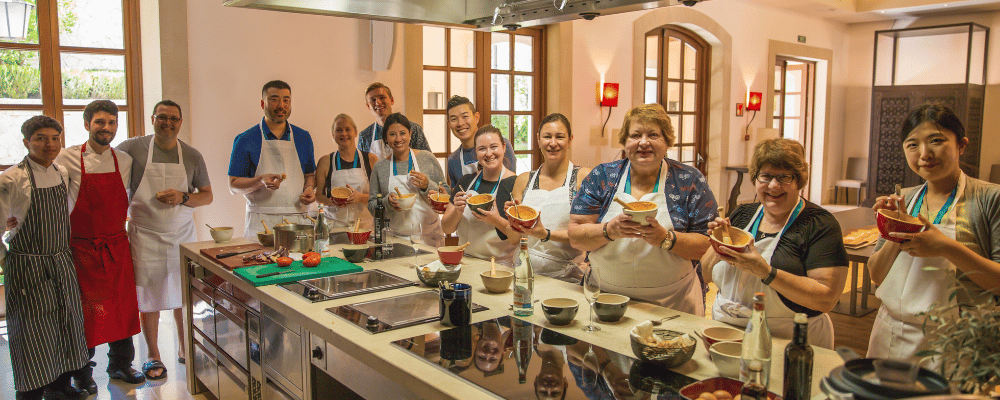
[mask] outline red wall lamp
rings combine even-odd
[[[617,107],[619,94],[619,83],[597,83],[597,100],[600,106],[609,108],[607,118],[602,126],[601,133],[602,137],[604,136],[604,132],[606,125],[610,118],[610,112],[612,107]]]
[[[748,92],[746,110],[755,112],[751,118],[750,122],[747,123],[745,130],[744,140],[749,142],[750,138],[748,131],[749,126],[755,118],[757,111],[761,111],[762,101],[762,92]]]

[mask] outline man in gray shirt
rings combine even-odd
[[[210,204],[213,199],[207,168],[203,157],[195,148],[178,140],[177,136],[183,120],[180,106],[173,101],[164,100],[156,104],[151,120],[155,134],[128,139],[116,148],[133,158],[131,174],[128,234],[133,258],[142,331],[146,340],[149,360],[143,365],[143,372],[148,379],[154,380],[166,377],[166,369],[161,361],[157,343],[159,318],[161,310],[172,310],[178,331],[180,350],[184,348],[182,313],[181,271],[179,257],[179,244],[197,240],[193,216],[194,208]],[[183,353],[179,353],[180,360],[183,364]]]

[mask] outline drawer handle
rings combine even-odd
[[[313,358],[318,360],[322,360],[323,356],[323,348],[318,346],[314,348],[312,352],[312,356]]]

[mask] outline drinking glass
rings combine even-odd
[[[413,254],[413,267],[415,268],[419,266],[417,262],[417,258],[418,250],[416,245],[421,244],[422,240],[422,225],[418,223],[414,223],[411,227],[412,227],[409,237],[409,241],[412,249]]]
[[[582,362],[582,376],[583,388],[588,389],[592,389],[597,386],[598,378],[600,373],[599,369],[598,360],[592,344],[588,344],[588,350],[583,357]]]
[[[585,296],[587,301],[590,305],[590,324],[581,329],[587,332],[595,332],[600,330],[600,327],[594,325],[593,312],[597,297],[600,295],[601,291],[600,281],[601,281],[599,268],[591,264],[590,269],[584,280],[583,287]]]

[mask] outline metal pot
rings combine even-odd
[[[287,248],[289,252],[298,252],[303,253],[312,251],[314,244],[314,231],[312,225],[298,224],[291,224],[287,225],[277,226],[274,229],[274,248],[283,247]]]
[[[947,395],[952,393],[952,389],[944,377],[936,373],[905,361],[862,358],[852,350],[838,345],[836,350],[845,361],[845,365],[833,369],[828,377],[824,378],[820,388],[831,398],[841,400],[849,398],[860,400],[890,400],[920,396]],[[908,383],[900,382],[896,375],[904,367],[913,373]],[[879,369],[882,364],[891,364],[892,368]]]

